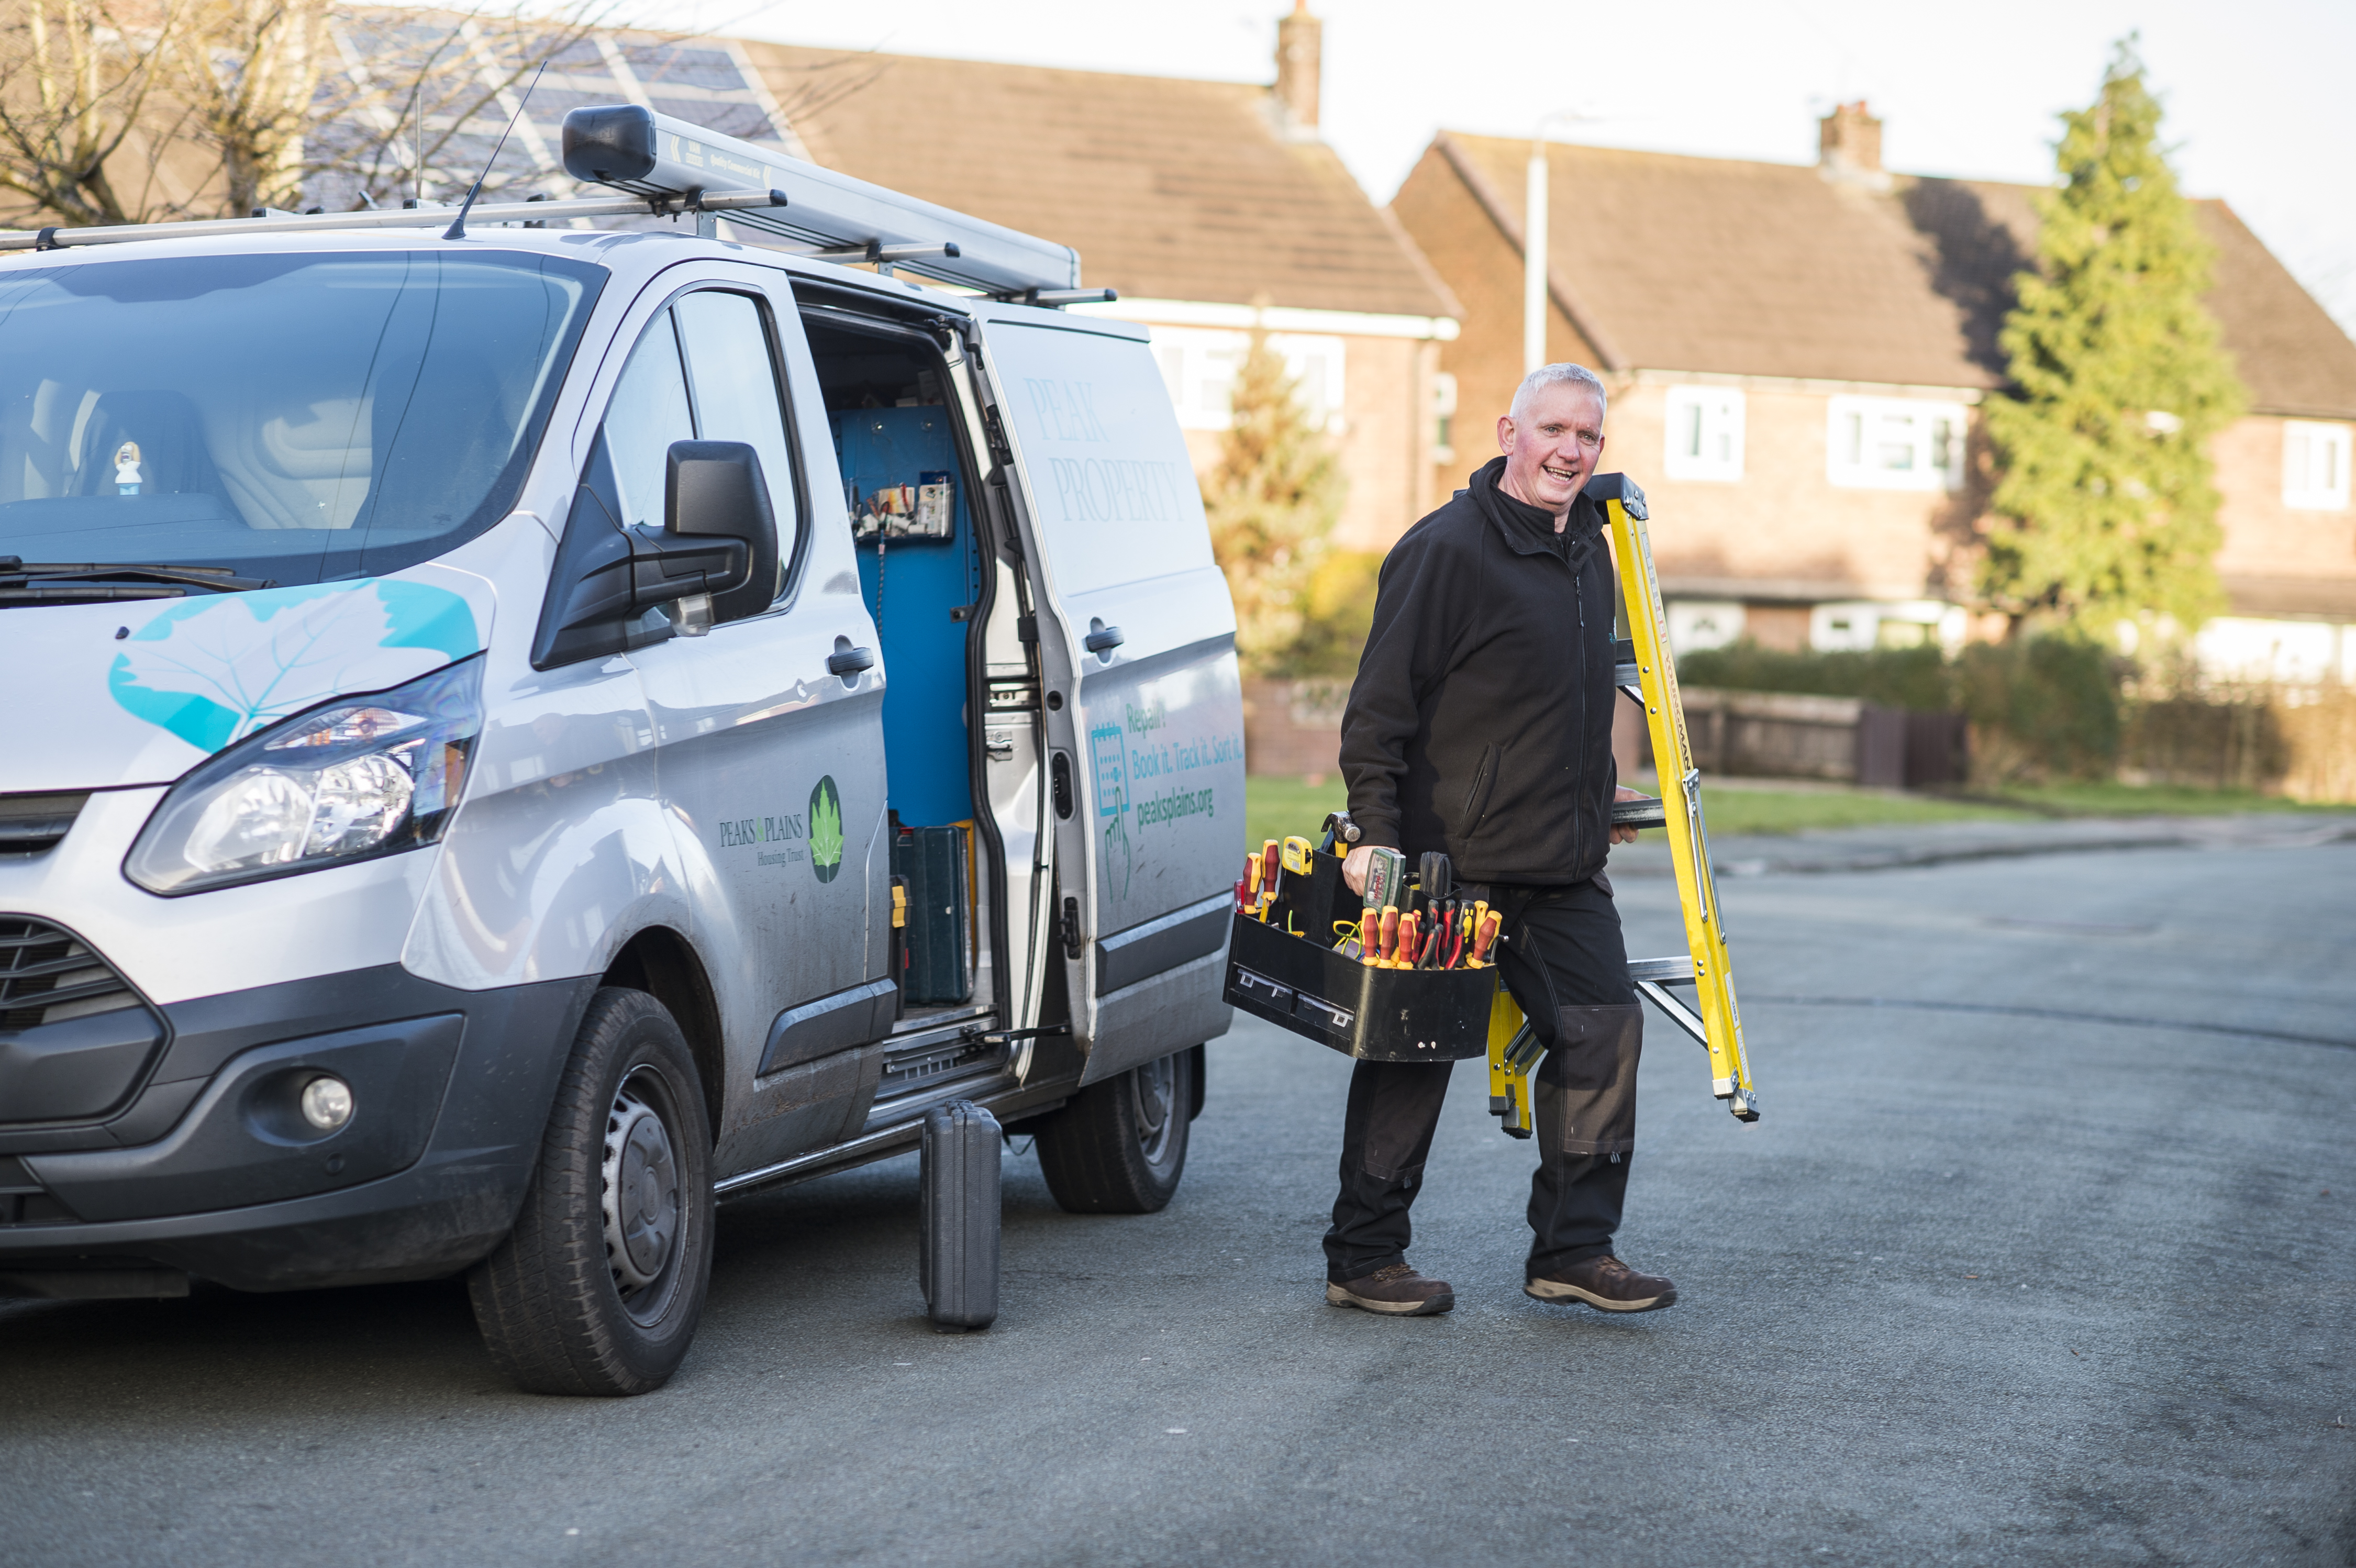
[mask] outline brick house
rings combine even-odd
[[[1334,441],[1349,488],[1334,542],[1348,549],[1384,550],[1430,504],[1446,474],[1433,462],[1432,402],[1440,349],[1457,332],[1457,304],[1387,212],[1369,199],[1318,132],[1321,23],[1302,8],[1280,23],[1275,87],[744,43],[805,155],[823,165],[1076,247],[1086,285],[1117,288],[1118,304],[1077,308],[1149,324],[1199,473],[1215,457],[1231,384],[1253,327],[1262,327],[1300,381],[1303,400]]]
[[[1607,466],[1629,471],[1653,496],[1655,545],[1675,638],[1682,647],[1713,646],[1746,635],[1772,647],[1856,648],[1967,637],[1974,526],[1987,506],[1977,405],[2005,382],[1997,335],[2037,232],[2033,187],[1897,176],[1880,167],[1880,124],[1858,102],[1824,118],[1815,168],[1558,145],[1548,147],[1548,358],[1588,363],[1613,388]],[[2284,680],[2356,679],[2356,520],[2349,486],[2351,428],[2356,428],[2356,347],[2222,201],[2196,203],[2217,257],[2211,304],[2250,394],[2250,412],[2214,443],[2225,542],[2216,561],[2232,608],[2201,633],[2203,663],[2221,673]],[[1392,210],[1465,307],[1463,332],[1440,350],[1465,420],[1464,451],[1445,482],[1488,453],[1488,428],[1521,374],[1526,142],[1441,133],[1401,187]]]

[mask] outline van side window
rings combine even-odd
[[[672,442],[696,438],[671,311],[666,310],[648,325],[633,351],[607,409],[604,429],[623,513],[619,521],[659,529],[663,522],[667,456]]]
[[[760,307],[750,296],[714,290],[693,293],[675,302],[648,325],[633,352],[608,407],[604,427],[626,522],[660,528],[663,519],[667,455],[672,442],[687,439],[741,441],[757,451],[780,529],[776,576],[768,586],[774,599],[798,545],[801,521],[795,499],[793,471],[769,338]]]
[[[795,500],[793,471],[768,333],[759,305],[744,295],[711,291],[690,295],[673,306],[686,355],[698,436],[703,440],[742,441],[757,451],[781,533],[778,542],[779,586],[797,553],[801,521]]]

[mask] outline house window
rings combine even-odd
[[[1229,427],[1234,382],[1250,346],[1248,332],[1154,326],[1151,343],[1183,429],[1219,431]],[[1344,397],[1346,353],[1344,338],[1333,336],[1270,333],[1268,344],[1282,360],[1311,424],[1336,436],[1344,431]]]
[[[1669,478],[1724,482],[1740,481],[1743,473],[1744,444],[1744,398],[1740,391],[1716,387],[1679,386],[1670,388],[1666,395],[1665,473]]]
[[[2283,499],[2286,506],[2297,509],[2339,510],[2347,509],[2351,497],[2351,428],[2342,424],[2286,420],[2284,426],[2284,465]]]
[[[1453,425],[1458,405],[1458,379],[1451,373],[1437,371],[1432,378],[1431,392],[1433,424],[1433,462],[1437,464],[1452,464],[1456,457],[1453,441]]]
[[[1963,481],[1967,412],[1963,405],[1919,401],[1839,396],[1828,400],[1828,481],[1838,487],[1917,490],[1958,489]]]
[[[1665,605],[1668,640],[1674,654],[1682,655],[1688,652],[1728,646],[1740,639],[1745,628],[1746,608],[1740,602],[1722,601],[1673,600]]]

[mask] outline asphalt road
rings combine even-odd
[[[1460,1072],[1419,1209],[1418,1265],[1456,1284],[1452,1316],[1400,1322],[1324,1306],[1319,1251],[1347,1062],[1248,1022],[1211,1048],[1210,1098],[1178,1201],[1158,1217],[1081,1219],[1055,1210],[1031,1158],[1009,1161],[1003,1318],[987,1335],[937,1336],[922,1319],[915,1283],[916,1166],[906,1158],[729,1207],[702,1337],[669,1389],[632,1402],[562,1402],[510,1392],[478,1349],[462,1289],[450,1284],[135,1304],[26,1304],[0,1309],[0,1559],[11,1563],[1597,1563],[1641,1564],[2356,1563],[2356,844],[2073,854],[1725,885],[1767,1120],[1739,1127],[1708,1098],[1701,1053],[1654,1020],[1622,1255],[1678,1282],[1679,1306],[1630,1320],[1531,1303],[1519,1293],[1529,1147],[1494,1131],[1473,1068]],[[1672,885],[1633,875],[1621,884],[1635,951],[1671,951]]]

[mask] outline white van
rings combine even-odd
[[[193,1276],[255,1292],[466,1273],[493,1353],[528,1389],[623,1394],[658,1387],[683,1357],[707,1288],[715,1199],[909,1150],[929,1106],[968,1097],[1029,1133],[1066,1208],[1147,1212],[1171,1198],[1203,1091],[1201,1043],[1228,1026],[1220,992],[1244,787],[1235,624],[1177,424],[1141,329],[1053,307],[1083,295],[1069,251],[632,109],[574,112],[567,166],[636,195],[475,209],[470,231],[444,210],[1,235],[0,659],[9,672],[0,764],[0,1293],[59,1297],[179,1294]],[[669,232],[492,225],[626,210],[680,216]],[[806,252],[714,238],[719,209]],[[899,259],[958,287],[919,286],[892,272]]]

